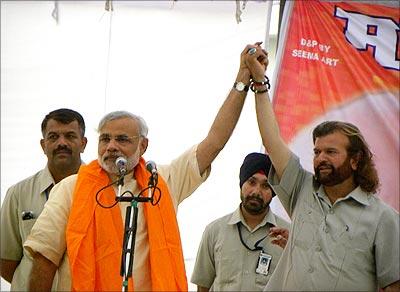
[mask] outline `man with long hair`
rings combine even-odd
[[[247,55],[245,62],[251,72],[255,97],[257,119],[263,143],[273,165],[270,172],[268,181],[276,193],[292,220],[289,240],[274,273],[264,289],[270,291],[294,290],[309,291],[375,291],[379,288],[389,291],[400,291],[399,273],[399,214],[376,196],[379,180],[368,145],[357,127],[349,123],[338,121],[321,122],[313,131],[314,153],[314,175],[302,168],[297,156],[291,152],[281,137],[265,83],[264,76],[268,61],[268,54],[258,46],[250,46],[256,49],[255,53]]]

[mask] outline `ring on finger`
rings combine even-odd
[[[252,47],[254,48],[250,48],[248,51],[248,54],[251,55],[255,54],[256,52],[256,48]]]

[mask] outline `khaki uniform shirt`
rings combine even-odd
[[[289,223],[269,211],[261,223],[251,230],[245,222],[241,213],[240,207],[236,211],[214,221],[207,226],[203,234],[192,276],[191,282],[197,285],[208,288],[212,291],[262,291],[274,271],[283,250],[282,248],[271,243],[271,238],[267,236],[271,227],[275,226],[289,228]],[[250,249],[254,249],[256,242],[263,239],[258,245],[262,248],[263,252],[272,257],[267,275],[256,273],[256,269],[260,255],[261,250],[250,251],[241,243],[238,228],[239,223],[243,241]]]
[[[31,259],[23,249],[23,245],[33,226],[37,218],[42,211],[47,199],[46,198],[52,185],[54,185],[54,181],[47,166],[45,168],[34,175],[21,181],[9,188],[1,208],[1,258],[7,260],[20,261],[15,271],[11,284],[11,290],[16,291],[26,291],[28,278],[31,269],[32,263]],[[22,213],[31,211],[33,215],[32,218],[24,220],[22,218]]]
[[[77,174],[62,181],[53,188],[51,197],[37,222],[33,228],[31,233],[24,245],[25,249],[31,252],[39,252],[59,267],[60,280],[58,285],[54,290],[61,291],[69,291],[71,287],[70,271],[66,252],[66,243],[65,232],[72,202],[72,198],[77,178]],[[191,194],[208,177],[210,169],[200,176],[196,155],[196,145],[173,161],[169,166],[158,166],[159,175],[163,177],[167,184],[172,198],[173,203],[176,209],[178,204]],[[135,245],[133,275],[135,290],[151,291],[151,286],[148,236],[142,203],[138,203],[139,210],[138,214],[136,240]],[[121,192],[128,190],[137,195],[139,191],[135,179],[126,180]],[[119,203],[121,210],[121,214],[125,223],[125,206],[129,205],[129,202]],[[120,266],[115,267],[119,272]]]
[[[306,291],[376,291],[378,287],[384,287],[399,280],[399,214],[393,209],[381,201],[377,196],[364,192],[358,187],[346,196],[331,204],[322,187],[317,185],[313,179],[313,175],[302,168],[297,157],[293,153],[280,181],[272,167],[269,176],[269,182],[275,191],[292,220],[289,240],[279,263],[275,271],[267,285],[265,291],[299,290]]]

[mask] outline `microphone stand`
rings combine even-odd
[[[123,278],[122,287],[122,291],[128,291],[128,278],[132,276],[132,271],[134,259],[134,254],[136,235],[137,228],[138,208],[138,203],[140,202],[145,203],[152,202],[154,189],[157,184],[158,177],[152,174],[149,179],[148,186],[148,197],[133,196],[125,197],[120,195],[120,191],[121,185],[118,185],[119,189],[118,191],[119,195],[117,196],[116,200],[120,202],[123,201],[127,202],[131,202],[130,206],[126,206],[126,212],[123,243],[121,261],[120,274]],[[123,177],[122,179],[122,185],[123,183]]]

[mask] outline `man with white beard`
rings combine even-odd
[[[206,180],[210,172],[211,164],[228,140],[239,118],[246,95],[246,91],[239,91],[233,88],[220,109],[206,138],[197,145],[192,147],[168,165],[159,167],[157,187],[160,191],[154,201],[138,204],[137,227],[134,246],[133,277],[123,282],[120,274],[125,208],[131,202],[116,202],[117,187],[107,188],[99,192],[105,186],[120,179],[120,170],[115,161],[120,157],[126,159],[126,173],[123,179],[122,193],[128,191],[139,196],[148,185],[150,174],[142,157],[148,147],[148,129],[144,120],[140,117],[124,111],[111,112],[99,122],[98,159],[81,168],[78,174],[62,181],[53,188],[50,198],[23,247],[34,257],[29,289],[35,291],[47,291],[51,289],[54,275],[57,269],[60,275],[58,286],[52,288],[59,291],[73,290],[78,291],[118,291],[124,283],[128,290],[159,291],[187,291],[187,283],[176,213],[177,205],[194,192],[199,185]],[[247,69],[238,71],[236,82],[248,82],[250,77]]]

